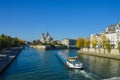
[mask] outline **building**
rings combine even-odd
[[[46,36],[44,33],[42,33],[40,41],[42,42],[40,43],[48,43],[48,44],[53,42],[53,39],[48,32],[47,32]]]
[[[68,47],[66,48],[76,48],[76,41],[77,40],[73,39],[66,38],[62,40],[61,43],[66,46]]]
[[[104,34],[108,40],[109,40],[112,47],[113,48],[117,48],[118,44],[119,41],[120,43],[120,23],[112,25],[111,25],[107,27],[105,32],[104,33],[96,34],[91,34],[91,40],[94,40],[92,39],[97,38],[98,42],[97,46],[95,47],[100,47],[100,45],[99,45],[101,41],[102,35]]]
[[[120,42],[120,23],[112,25],[111,25],[107,27],[106,32],[106,36],[110,41],[111,46],[113,46],[113,48],[117,48],[118,42]]]

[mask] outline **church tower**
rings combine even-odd
[[[46,37],[46,41],[47,43],[51,43],[53,40],[53,39],[47,31]]]
[[[41,38],[41,40],[40,38],[41,43],[52,43],[53,41],[53,39],[48,32],[47,32],[46,36],[43,32]]]
[[[46,39],[44,33],[42,33],[41,38],[40,42],[41,41],[43,43],[47,42],[46,41]]]

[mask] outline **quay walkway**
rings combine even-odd
[[[10,62],[11,64],[13,60],[17,57],[24,47],[16,47],[9,50],[1,51],[0,52],[0,76],[10,64]]]

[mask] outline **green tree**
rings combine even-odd
[[[18,41],[19,45],[25,45],[25,42],[23,40],[19,39]]]
[[[2,50],[4,45],[4,41],[0,38],[0,50]]]
[[[35,40],[33,40],[32,43],[32,45],[37,45],[37,41]]]
[[[4,49],[5,48],[15,47],[20,45],[24,43],[24,41],[20,39],[16,38],[18,37],[13,38],[9,36],[3,34],[1,35],[0,36],[0,50]]]
[[[54,45],[58,45],[57,41],[53,41],[52,44],[52,45],[56,46]]]
[[[9,43],[8,39],[7,41],[7,36],[3,34],[0,36],[1,42],[2,40],[1,46],[2,44],[2,48],[4,48],[8,47]]]
[[[81,48],[85,47],[84,46],[84,42],[85,42],[84,38],[78,38],[76,43],[76,47]]]

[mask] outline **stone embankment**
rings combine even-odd
[[[110,54],[106,49],[99,48],[101,49],[96,49],[92,48],[88,49],[89,48],[84,48],[78,51],[79,54],[84,54],[94,56],[105,57],[106,58],[119,59],[120,61],[120,54],[118,50],[119,49],[111,49],[111,50]]]
[[[37,45],[35,46],[31,45],[30,47],[38,49],[46,50],[49,46],[47,45]]]
[[[10,62],[11,64],[13,60],[17,57],[24,47],[16,47],[9,50],[1,51],[0,52],[0,74],[2,74],[5,70],[10,64]]]

